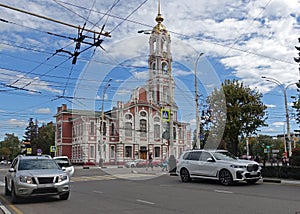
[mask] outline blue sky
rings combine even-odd
[[[148,40],[149,35],[137,34],[139,30],[151,30],[156,23],[155,18],[157,14],[157,0],[119,0],[111,1],[89,0],[85,1],[71,0],[66,1],[52,0],[27,0],[25,5],[23,1],[2,0],[0,8],[0,84],[0,141],[6,133],[15,133],[21,140],[30,117],[38,120],[40,125],[54,120],[57,107],[64,103],[71,108],[101,110],[103,90],[111,77],[111,85],[104,94],[106,111],[115,106],[118,100],[128,101],[133,88],[144,85],[147,78]],[[204,97],[209,95],[210,91],[226,79],[237,79],[263,94],[263,101],[268,107],[268,127],[261,129],[261,134],[280,135],[286,130],[283,93],[277,85],[260,78],[264,76],[275,78],[285,86],[298,81],[299,75],[298,65],[292,59],[298,55],[294,46],[298,45],[300,2],[295,0],[248,0],[238,1],[234,0],[212,1],[205,0],[167,1],[161,0],[161,12],[164,19],[163,23],[170,32],[172,41],[171,47],[173,62],[173,73],[176,81],[175,96],[179,109],[181,120],[190,123],[192,128],[195,123],[194,93],[193,80],[194,64],[199,53],[204,52],[197,65],[197,73],[199,81],[199,91]],[[105,25],[104,31],[110,32],[111,38],[101,37],[103,49],[94,47],[81,52],[75,65],[67,52],[74,53],[75,43],[71,38],[77,38],[77,30],[73,28],[6,8],[2,5],[7,5],[77,26],[86,24],[86,29],[98,31]],[[287,90],[290,115],[291,131],[298,128],[293,117],[292,100],[290,96],[296,96],[296,87],[290,85]],[[81,44],[80,51],[90,47],[88,44]],[[93,42],[92,38],[84,38],[86,42]],[[83,33],[90,37],[94,36],[90,33]],[[200,99],[200,105],[204,103]],[[61,49],[66,52],[57,51]]]

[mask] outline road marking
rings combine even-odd
[[[17,207],[10,203],[10,201],[9,201],[4,197],[0,195],[0,199],[6,203],[7,205],[8,203],[8,206],[15,212],[13,213],[19,214],[23,214],[23,212],[17,208]],[[4,214],[11,214],[11,212],[7,213]]]
[[[213,190],[218,193],[232,194],[234,193],[230,191],[220,190]]]
[[[0,204],[0,208],[4,213],[5,214],[11,214],[11,213],[4,205]]]
[[[105,192],[99,191],[93,191],[94,193],[103,194]]]
[[[154,203],[149,201],[141,200],[137,199],[136,201],[142,203],[153,205],[156,203]]]
[[[150,174],[114,174],[116,175],[112,175],[94,176],[87,176],[73,177],[71,178],[71,182],[89,181],[96,180],[106,180],[123,179],[132,179],[145,178],[149,178],[154,176]]]

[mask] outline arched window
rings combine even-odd
[[[145,111],[141,111],[140,114],[141,117],[146,117],[147,113]]]
[[[162,68],[163,74],[168,74],[168,64],[165,62],[162,63]]]
[[[132,119],[132,115],[130,114],[126,114],[125,117],[125,119],[129,120]]]
[[[145,119],[141,119],[140,122],[140,134],[141,132],[140,136],[142,137],[146,137],[147,129],[147,121]]]
[[[128,137],[132,137],[132,123],[130,122],[126,122],[125,125],[125,136]]]
[[[173,127],[173,139],[176,140],[176,127]]]
[[[151,67],[152,72],[155,74],[156,72],[156,63],[154,62],[152,62]]]
[[[154,138],[160,138],[160,125],[156,124],[154,126]]]
[[[160,118],[159,117],[155,117],[154,120],[154,122],[160,122]]]
[[[114,136],[115,134],[115,127],[113,122],[111,125],[111,135]]]

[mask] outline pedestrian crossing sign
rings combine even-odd
[[[50,152],[56,152],[56,146],[50,146]]]
[[[161,117],[163,121],[165,121],[169,122],[170,120],[170,110],[162,109],[161,110]]]

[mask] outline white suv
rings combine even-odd
[[[67,172],[70,177],[72,177],[74,173],[74,167],[71,163],[68,157],[66,156],[56,156],[58,157],[53,157],[53,158],[62,169],[66,172]]]
[[[250,184],[254,184],[255,183],[262,178],[261,175],[261,167],[257,162],[248,160],[242,160],[235,157],[226,150],[191,150],[183,152],[179,159],[176,170],[176,174],[180,177],[183,182],[187,182],[194,178],[201,178],[208,179],[219,180],[221,184],[226,185],[230,185],[236,182],[241,181],[245,181]]]

